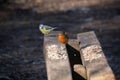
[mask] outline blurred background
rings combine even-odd
[[[39,31],[39,27],[38,27],[40,23],[49,25],[50,26],[54,26],[59,27],[59,30],[68,32],[76,34],[78,33],[90,31],[95,31],[96,34],[100,42],[106,57],[110,66],[115,74],[116,80],[120,80],[120,0],[0,0],[0,80],[47,80],[47,76],[46,72],[45,63],[43,55],[43,34]]]

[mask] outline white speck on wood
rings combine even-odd
[[[82,49],[81,50],[84,57],[85,61],[90,61],[90,62],[95,59],[101,58],[102,56],[102,54],[100,53],[102,50],[100,46],[98,45],[91,45],[87,47]]]
[[[65,46],[55,45],[57,44],[48,44],[50,45],[46,45],[46,49],[47,57],[51,60],[60,60],[58,59],[66,60],[67,58],[67,54],[65,48],[66,50]]]

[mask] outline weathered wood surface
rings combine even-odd
[[[79,51],[80,51],[79,49],[79,47],[80,49],[79,44],[77,39],[69,39],[68,42],[69,45]]]
[[[74,71],[80,75],[85,79],[87,79],[87,74],[86,70],[84,66],[79,64],[75,64],[74,67]]]
[[[98,41],[94,32],[85,32],[87,33],[82,33],[77,35],[78,39],[78,40],[80,43],[80,48],[83,65],[86,67],[87,75],[87,80],[115,80],[114,74],[113,73],[108,63],[107,62],[107,61],[100,45],[99,41]]]
[[[45,35],[44,38],[44,53],[46,64],[47,72],[48,80],[72,80],[71,68],[70,67],[68,56],[66,49],[66,46],[63,44],[59,43],[57,39],[57,35],[59,32],[60,31],[55,31],[49,34],[50,35]]]

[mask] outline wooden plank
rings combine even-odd
[[[107,61],[100,45],[99,41],[98,41],[96,36],[94,32],[93,31],[89,32],[83,33],[77,35],[78,39],[78,40],[80,43],[80,48],[83,65],[86,67],[87,75],[87,80],[115,80],[114,74],[113,73]]]
[[[44,53],[46,64],[48,79],[49,80],[72,80],[71,70],[69,61],[68,56],[66,49],[66,46],[63,44],[59,43],[57,39],[57,34],[61,31],[53,31],[55,32],[51,32],[49,35],[45,35],[44,38]]]
[[[80,51],[79,49],[79,47],[80,49],[79,44],[77,39],[69,39],[68,44],[72,47],[79,51]]]
[[[75,64],[74,67],[74,71],[80,75],[85,79],[87,79],[87,75],[86,70],[84,66],[79,64]]]

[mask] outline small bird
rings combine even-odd
[[[64,34],[66,33],[59,33],[58,36],[58,41],[63,44],[66,44],[68,41],[68,39],[66,35]]]
[[[39,30],[44,34],[48,34],[52,31],[58,27],[53,27],[41,24],[39,26]]]

